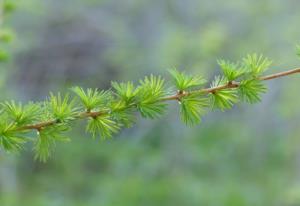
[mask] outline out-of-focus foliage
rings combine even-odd
[[[5,21],[9,14],[13,11],[15,7],[13,2],[9,0],[1,0],[0,5],[0,63],[7,60],[9,57],[9,56],[6,49],[7,48],[7,44],[11,42],[14,36],[14,33],[8,28],[6,28],[6,26]]]
[[[298,44],[296,49],[298,50],[296,51],[298,56],[300,57],[300,45],[299,46]]]
[[[52,205],[92,206],[97,205],[191,205],[224,206],[259,205],[279,205],[290,206],[299,205],[299,132],[299,85],[298,76],[268,83],[269,92],[263,95],[262,102],[254,106],[240,106],[227,113],[213,112],[205,117],[201,126],[185,128],[177,119],[178,112],[175,107],[168,110],[165,116],[156,121],[143,121],[138,117],[137,125],[124,131],[112,140],[101,142],[87,138],[80,123],[75,123],[73,132],[67,134],[73,139],[71,144],[57,144],[53,157],[45,164],[34,161],[30,150],[17,155],[0,153],[0,205]],[[114,0],[67,0],[53,1],[27,0],[18,2],[16,11],[5,21],[6,26],[17,33],[17,38],[12,45],[12,63],[1,64],[1,79],[5,78],[5,83],[1,88],[1,99],[42,100],[49,91],[61,91],[76,85],[92,88],[108,89],[110,81],[125,81],[139,79],[148,74],[162,74],[173,67],[195,74],[201,74],[211,80],[217,69],[215,59],[240,59],[244,54],[255,51],[262,53],[273,59],[274,70],[297,67],[299,63],[293,52],[294,44],[299,42],[300,2],[291,0],[240,0],[217,1],[203,0],[172,1]],[[124,103],[119,103],[114,107],[120,109]]]

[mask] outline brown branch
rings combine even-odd
[[[161,99],[162,101],[177,100],[185,96],[187,96],[191,94],[192,93],[206,93],[206,94],[215,92],[219,90],[227,89],[231,88],[235,88],[239,87],[240,83],[241,82],[229,82],[228,84],[222,85],[216,87],[206,88],[199,90],[188,92],[179,93],[171,96],[166,97]],[[286,71],[273,74],[265,76],[258,78],[260,80],[267,81],[265,80],[270,80],[286,76],[298,73],[300,73],[300,68],[295,68],[297,69],[294,69]]]
[[[34,124],[22,126],[23,127],[16,128],[17,131],[28,130],[32,129],[36,130],[40,130],[45,127],[55,125],[55,124],[61,122],[58,120],[54,119],[52,120],[46,121]],[[86,112],[82,112],[77,115],[76,114],[76,119],[89,118],[87,117],[95,118],[103,114],[107,114],[108,113],[104,111],[100,111],[92,112],[88,111]]]
[[[191,94],[198,93],[202,93],[206,94],[213,93],[220,90],[234,88],[238,88],[240,84],[240,82],[229,82],[228,84],[222,85],[216,87],[206,88],[199,90],[192,91],[188,92],[184,91],[178,92],[177,94],[165,97],[161,99],[159,100],[161,101],[178,100],[183,97]],[[40,130],[44,128],[45,127],[54,125],[58,123],[59,123],[59,121],[54,119],[55,120],[51,120],[38,123],[29,125],[28,125],[23,126],[15,129],[18,131],[35,129],[33,130]],[[260,80],[270,80],[290,75],[298,73],[300,73],[300,68],[295,68],[297,69],[294,69],[269,75],[258,78]],[[101,115],[109,114],[108,113],[108,111],[98,111],[90,112],[92,111],[87,111],[85,112],[81,112],[76,115],[75,119],[89,118],[95,118]]]
[[[50,120],[48,121],[42,122],[30,125],[27,125],[17,128],[16,131],[28,130],[32,129],[36,130],[40,130],[45,127],[50,126],[51,126],[57,123],[57,120]]]
[[[300,68],[295,68],[297,69],[294,69],[286,71],[273,74],[265,76],[258,78],[261,80],[269,80],[282,77],[290,75],[297,73],[300,73]]]

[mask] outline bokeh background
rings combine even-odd
[[[79,123],[69,135],[73,140],[69,143],[58,144],[52,158],[46,163],[35,162],[30,147],[19,154],[8,154],[0,151],[0,206],[7,206],[103,206],[150,206],[154,205],[221,206],[300,206],[300,114],[299,75],[289,77],[268,82],[269,92],[263,96],[263,101],[255,105],[238,104],[233,110],[225,112],[214,111],[206,115],[202,124],[191,128],[183,125],[179,120],[177,104],[171,104],[168,114],[157,120],[151,121],[138,118],[138,123],[132,129],[125,129],[111,140],[106,141],[94,140],[84,133],[84,125]],[[217,57],[236,61],[251,52],[263,53],[273,60],[272,72],[299,67],[300,61],[295,55],[295,46],[300,40],[300,0],[108,0],[17,0],[16,9],[3,23],[15,31],[15,39],[8,49],[11,55],[9,61],[0,65],[0,100],[15,99],[22,102],[45,99],[50,91],[67,91],[72,86],[77,85],[85,87],[109,88],[111,80],[118,81],[137,80],[148,74],[160,74],[168,78],[167,69],[174,68],[204,75],[210,79],[219,72],[216,62]]]

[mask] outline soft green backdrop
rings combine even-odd
[[[83,123],[78,122],[73,132],[68,135],[73,139],[71,143],[57,145],[55,153],[47,163],[40,163],[33,160],[33,152],[28,149],[19,154],[8,154],[0,151],[0,206],[93,206],[176,205],[199,206],[295,206],[300,205],[300,116],[299,75],[268,82],[269,92],[263,96],[263,101],[256,105],[238,105],[233,110],[225,112],[214,111],[208,114],[201,125],[189,129],[179,121],[177,104],[172,104],[167,115],[158,120],[141,120],[131,129],[126,129],[112,139],[104,142],[91,139],[84,131]],[[15,30],[16,38],[11,47],[11,61],[1,65],[1,100],[14,99],[23,101],[44,99],[50,91],[66,91],[72,86],[108,88],[111,80],[136,80],[150,73],[167,76],[167,69],[175,68],[201,74],[211,79],[219,71],[215,60],[220,57],[235,61],[252,52],[262,53],[274,60],[273,72],[300,66],[300,60],[295,57],[295,44],[300,42],[300,1],[294,0],[100,0],[18,0],[16,10],[4,23]]]

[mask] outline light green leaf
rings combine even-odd
[[[206,83],[206,81],[202,76],[196,75],[188,75],[184,72],[180,72],[175,69],[171,70],[169,70],[170,73],[173,78],[173,81],[175,85],[178,90],[182,91],[198,87]]]
[[[140,85],[138,88],[137,97],[137,101],[136,105],[142,116],[146,118],[153,118],[157,117],[162,114],[165,110],[166,108],[166,104],[160,100],[166,95],[164,85],[164,80],[159,76],[157,77],[152,75],[149,77],[145,77],[145,79],[140,81]]]
[[[113,82],[112,81],[112,86],[116,91],[117,96],[121,99],[127,103],[131,103],[136,95],[138,91],[134,86],[132,82],[121,83]]]
[[[51,153],[54,149],[56,141],[61,141],[65,142],[70,140],[62,134],[67,131],[71,128],[64,124],[58,124],[53,126],[49,126],[38,131],[38,136],[36,139],[34,144],[35,158],[43,162],[44,162],[50,157]]]
[[[224,89],[215,91],[210,94],[211,99],[213,108],[218,108],[223,111],[227,109],[233,108],[232,107],[233,105],[238,102],[238,98],[237,91],[235,88],[231,88],[227,89]],[[224,77],[217,76],[213,82],[212,81],[211,88],[216,87],[227,84],[227,79]]]
[[[63,98],[59,92],[56,96],[52,93],[50,93],[49,101],[47,103],[48,108],[49,106],[50,114],[56,119],[61,122],[74,119],[75,116],[78,109],[79,108],[75,107],[75,99],[71,100],[69,94],[67,94]]]
[[[270,66],[272,62],[268,59],[263,57],[263,55],[257,55],[255,52],[254,54],[248,55],[247,56],[247,57],[243,59],[244,64],[247,71],[251,72],[252,75],[256,77],[260,75],[267,70]]]
[[[262,81],[254,79],[250,80],[245,80],[241,81],[239,88],[239,93],[242,99],[243,100],[249,103],[255,103],[261,101],[261,94],[266,92],[266,88],[262,82]]]
[[[41,108],[40,104],[36,103],[30,102],[24,106],[19,102],[20,103],[15,103],[15,101],[11,100],[13,101],[1,103],[2,108],[12,120],[18,124],[16,125],[21,125],[33,123],[33,122],[38,120],[40,118],[41,112]]]
[[[111,107],[111,112],[110,114],[112,119],[120,124],[121,126],[130,127],[136,122],[136,118],[135,113],[134,115],[135,110],[134,108],[129,106],[123,101],[117,101],[119,102],[114,102]]]
[[[237,79],[243,75],[245,74],[245,69],[242,69],[240,65],[237,63],[232,63],[228,61],[222,60],[223,59],[219,60],[218,59],[218,63],[222,70],[224,75],[227,79],[229,81],[233,81]]]
[[[8,123],[4,120],[2,120],[0,124],[0,146],[1,146],[7,151],[17,151],[21,149],[22,149],[23,145],[27,140],[28,139],[20,134],[23,132],[19,132],[14,129],[16,129],[15,124],[11,123]]]
[[[205,108],[209,106],[209,99],[203,95],[201,94],[192,94],[181,98],[179,104],[180,102],[180,115],[181,119],[185,124],[190,126],[201,122],[201,118],[205,113]]]
[[[100,135],[101,139],[103,139],[103,140],[112,136],[112,134],[118,132],[120,128],[118,124],[113,120],[112,120],[110,116],[100,116],[93,118],[89,119],[86,129],[86,131],[92,134],[93,138],[94,138],[99,135]]]
[[[86,91],[80,87],[75,87],[71,89],[74,93],[78,95],[82,103],[88,111],[90,111],[96,108],[105,107],[108,101],[109,102],[111,99],[111,93],[108,91],[103,91],[105,90],[99,91],[98,89],[94,89],[88,88]]]

